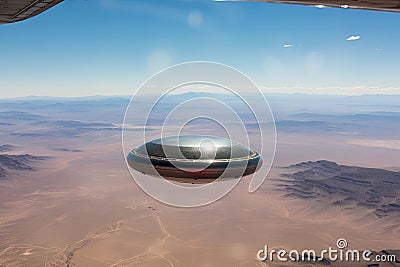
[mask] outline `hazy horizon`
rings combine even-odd
[[[0,97],[0,100],[7,100],[30,99],[39,99],[37,100],[55,99],[59,98],[64,99],[72,98],[70,99],[79,98],[103,98],[116,97],[131,98],[134,94],[133,90],[132,95],[126,94],[104,94],[82,95],[28,95],[20,96]],[[349,97],[372,96],[391,96],[400,97],[400,93],[370,93],[350,94],[331,92],[333,93],[319,93],[297,92],[262,92],[265,96],[272,95],[284,95],[291,96],[302,95],[307,96],[328,97]],[[185,93],[171,93],[171,95],[178,95],[194,93],[214,94],[223,95],[229,95],[229,93],[216,93],[208,91],[196,92],[198,91],[190,91]],[[140,92],[143,96],[147,95],[158,94],[153,92],[146,93]],[[247,94],[246,91],[242,91],[241,94]]]

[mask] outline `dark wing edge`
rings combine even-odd
[[[358,9],[372,10],[377,11],[381,11],[400,12],[400,0],[234,0],[232,1],[251,2],[266,2],[277,3],[292,4],[307,5],[333,7],[341,8]],[[215,0],[213,1],[224,2],[224,0]]]
[[[24,20],[32,17],[37,15],[58,4],[64,0],[33,0],[35,1],[29,0],[0,0],[0,24],[11,23]]]
[[[255,2],[261,2],[284,3],[289,4],[316,5],[320,5],[329,7],[333,7],[357,9],[362,9],[382,11],[400,12],[400,0],[315,0],[243,0],[234,0],[232,1]],[[64,0],[0,0],[0,24],[11,23],[24,20],[33,17],[62,2]],[[224,0],[213,0],[215,1],[224,2]]]

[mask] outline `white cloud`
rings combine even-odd
[[[285,44],[284,43],[283,48],[287,48],[294,47],[294,45],[292,44]]]
[[[361,37],[358,35],[353,35],[349,37],[345,40],[350,41],[355,41],[360,39]]]

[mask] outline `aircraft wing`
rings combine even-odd
[[[50,8],[63,1],[61,0],[0,0],[0,24],[10,23],[19,21],[24,20],[37,15]]]
[[[0,0],[0,24],[16,22],[19,21],[24,20],[37,15],[63,1],[64,0]],[[400,11],[400,0],[238,0],[245,2],[268,2],[294,4],[313,5],[318,5],[334,7],[361,9],[398,12]],[[217,1],[225,1],[223,0],[214,0]]]
[[[297,4],[308,5],[334,7],[344,8],[361,9],[374,10],[379,11],[383,11],[400,12],[400,0],[238,0],[245,2],[271,2],[276,3]],[[218,0],[223,1],[225,0]]]

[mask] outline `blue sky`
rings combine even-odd
[[[68,0],[34,18],[13,24],[0,25],[0,77],[1,84],[0,97],[12,97],[32,95],[61,96],[105,95],[131,95],[139,85],[154,73],[167,66],[193,60],[215,61],[233,66],[248,75],[266,92],[294,92],[356,94],[363,93],[400,93],[400,14],[392,13],[329,8],[319,9],[314,7],[276,4],[202,1],[162,1],[102,0],[95,1]],[[346,41],[351,36],[361,36],[358,40]]]

